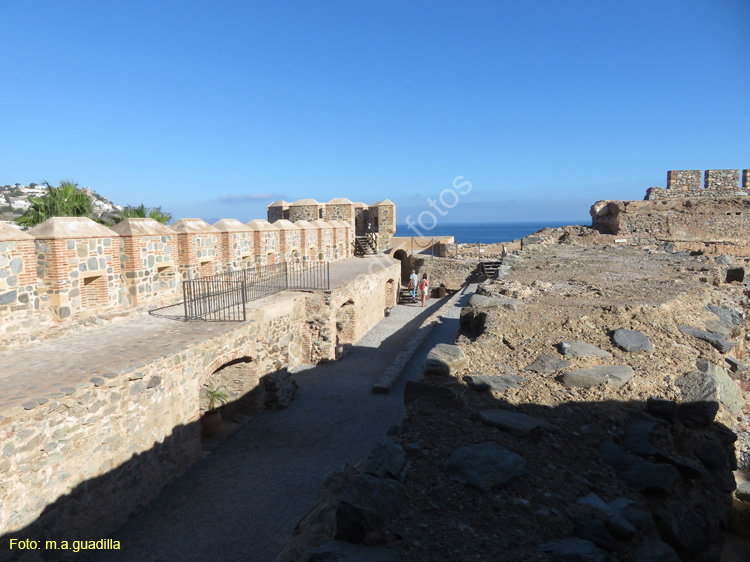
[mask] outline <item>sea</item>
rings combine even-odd
[[[590,220],[585,222],[578,220],[564,221],[515,222],[487,223],[476,222],[468,223],[439,223],[430,230],[422,229],[417,223],[413,229],[404,224],[397,224],[396,237],[423,236],[454,236],[456,243],[474,243],[481,242],[485,244],[507,242],[518,239],[547,227],[553,228],[578,224],[590,224]]]

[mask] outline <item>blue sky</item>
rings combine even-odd
[[[423,210],[460,176],[473,186],[441,220],[445,222],[548,220],[587,221],[589,205],[599,199],[642,199],[648,186],[664,186],[668,169],[750,168],[750,3],[746,0],[516,1],[279,1],[271,2],[130,0],[126,2],[4,0],[0,4],[0,184],[51,181],[70,178],[122,204],[160,205],[177,217],[252,219],[265,216],[265,206],[274,199],[347,197],[368,204],[387,197],[397,204],[398,222]]]

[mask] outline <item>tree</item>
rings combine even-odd
[[[92,214],[92,201],[85,193],[77,188],[77,183],[70,180],[61,180],[59,187],[54,187],[45,181],[44,183],[48,191],[46,195],[38,198],[29,198],[31,206],[16,222],[22,226],[33,227],[52,217],[61,216],[88,217]]]
[[[154,207],[147,207],[143,204],[136,206],[127,206],[120,212],[119,217],[116,218],[116,222],[120,222],[125,219],[130,218],[151,218],[161,223],[165,224],[172,219],[171,214],[162,210],[160,206]]]

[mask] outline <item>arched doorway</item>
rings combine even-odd
[[[255,413],[258,407],[262,405],[262,398],[259,399],[256,391],[259,387],[260,376],[258,372],[257,365],[250,357],[244,356],[225,363],[211,373],[201,386],[199,399],[200,413],[204,414],[208,409],[210,391],[221,390],[227,396],[225,405],[217,404],[225,420],[231,420],[237,413],[250,414]]]
[[[350,299],[339,307],[336,313],[336,340],[338,345],[343,345],[348,346],[354,343],[356,336],[356,316],[355,312],[354,301]]]
[[[401,284],[408,284],[409,276],[411,272],[410,267],[410,263],[409,257],[406,251],[402,249],[394,251],[393,257],[401,262]]]

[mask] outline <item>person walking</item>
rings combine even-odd
[[[428,297],[429,285],[429,281],[425,273],[419,283],[419,286],[422,303],[422,307],[426,307],[426,301]]]
[[[412,299],[415,304],[417,300],[417,292],[419,281],[419,279],[414,269],[412,269],[411,274],[409,278],[409,288]]]

